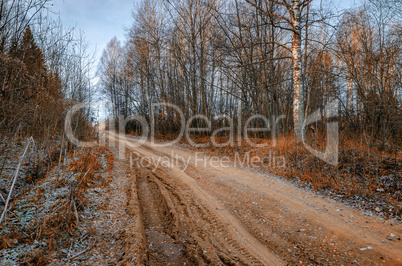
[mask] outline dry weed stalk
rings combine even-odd
[[[24,159],[29,147],[32,141],[33,143],[34,141],[32,137],[30,138],[29,138],[24,152],[22,156],[19,161],[19,163],[14,176],[13,180],[8,196],[4,207],[3,212],[0,218],[0,224],[1,224],[4,218],[7,211],[8,205],[11,198],[12,193],[18,176],[20,169],[22,163]]]

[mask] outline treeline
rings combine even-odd
[[[401,56],[402,42],[401,5],[399,1],[385,0],[369,0],[354,8],[337,12],[333,8],[323,9],[318,1],[304,0],[280,1],[262,0],[154,0],[140,2],[133,11],[133,23],[128,32],[128,38],[123,45],[117,38],[112,39],[104,51],[98,71],[102,90],[113,105],[110,115],[142,115],[151,121],[151,104],[165,102],[173,104],[181,108],[186,118],[199,114],[204,115],[214,122],[213,127],[219,127],[228,122],[221,114],[234,118],[240,103],[243,121],[252,115],[259,114],[269,118],[271,123],[281,115],[286,116],[278,121],[278,130],[286,134],[294,131],[297,139],[301,139],[303,122],[308,115],[320,109],[325,118],[325,107],[334,100],[338,100],[338,119],[343,137],[353,138],[357,133],[369,145],[386,146],[399,141],[402,134]],[[160,133],[174,132],[179,128],[178,113],[170,108],[159,108],[155,116]],[[326,117],[322,122],[309,127],[308,132],[325,132]],[[194,126],[206,127],[202,119],[194,122]],[[263,120],[254,120],[253,126],[263,125]]]
[[[47,0],[0,0],[0,135],[7,138],[32,136],[37,140],[47,140],[62,136],[64,129],[64,118],[69,108],[75,103],[90,100],[91,96],[90,83],[90,73],[91,61],[86,48],[86,44],[83,34],[72,29],[66,29],[62,27],[60,20],[52,19],[51,1]],[[88,113],[82,113],[75,118],[75,129],[78,135],[84,136],[86,133]]]

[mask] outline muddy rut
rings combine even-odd
[[[169,235],[172,233],[172,218],[166,203],[160,192],[157,184],[152,181],[151,182],[152,176],[144,173],[139,175],[137,178],[137,188],[143,221],[148,249],[147,256],[149,264],[155,264],[162,263],[165,265],[169,264],[174,265],[184,265],[188,264],[188,260],[183,252],[183,245],[181,241],[177,241]]]
[[[207,264],[218,265],[266,265],[266,259],[253,256],[237,241],[230,228],[223,222],[205,205],[193,196],[193,191],[185,185],[177,182],[165,172],[161,171],[153,172],[146,168],[136,167],[132,170],[136,180],[136,190],[138,194],[138,200],[140,207],[146,256],[145,265],[203,265]]]

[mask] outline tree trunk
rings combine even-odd
[[[292,20],[293,26],[292,43],[293,77],[293,109],[294,131],[296,141],[298,142],[303,140],[304,130],[304,95],[303,88],[301,80],[302,76],[301,57],[301,39],[300,10],[300,0],[293,0],[293,15]]]

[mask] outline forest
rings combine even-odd
[[[113,38],[103,52],[98,70],[101,91],[113,105],[111,116],[140,115],[150,120],[152,103],[172,103],[182,110],[186,119],[196,115],[203,115],[213,122],[212,128],[218,128],[225,123],[225,119],[212,119],[224,115],[234,118],[240,105],[245,120],[252,115],[261,115],[274,121],[284,114],[275,132],[262,134],[266,139],[270,135],[283,135],[301,139],[304,132],[313,134],[315,138],[324,133],[328,117],[303,131],[303,122],[308,115],[320,110],[324,117],[326,105],[337,100],[337,116],[340,127],[340,135],[343,140],[359,141],[361,145],[391,150],[401,145],[401,4],[397,1],[366,1],[353,9],[337,11],[331,8],[331,1],[320,5],[320,1],[236,1],[141,1],[134,7],[132,24],[127,33],[127,39],[123,42]],[[161,132],[175,133],[180,127],[176,111],[170,110],[157,110],[155,119]],[[194,126],[205,127],[202,121],[195,121]],[[254,126],[263,122],[255,119]]]
[[[51,1],[43,0],[24,1],[18,0],[9,1],[2,0],[0,6],[0,75],[1,83],[0,106],[0,134],[5,138],[26,137],[33,136],[41,144],[48,145],[47,140],[58,138],[63,134],[64,126],[64,117],[69,107],[78,102],[91,100],[93,94],[89,72],[93,60],[86,48],[87,44],[83,33],[74,29],[64,28],[60,20],[52,18],[49,7]],[[84,119],[76,120],[82,123],[81,128],[86,125]]]
[[[398,0],[360,0],[346,8],[339,1],[325,0],[137,0],[130,2],[131,24],[125,26],[125,39],[111,38],[98,59],[83,30],[64,26],[53,6],[54,0],[0,0],[0,265],[128,265],[296,265],[402,264],[400,249],[402,233],[402,2]],[[100,26],[98,35],[105,34]]]

